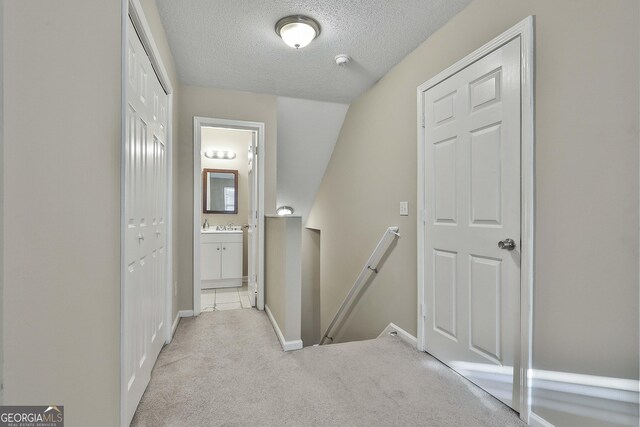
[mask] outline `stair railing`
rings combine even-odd
[[[327,339],[334,341],[330,335],[333,329],[342,322],[347,308],[349,308],[353,302],[353,298],[359,293],[362,287],[371,273],[377,274],[379,263],[395,237],[400,237],[397,226],[393,226],[387,228],[370,257],[357,278],[354,284],[345,298],[325,332],[319,344],[324,345]]]

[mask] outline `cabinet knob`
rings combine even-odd
[[[226,250],[226,247],[223,247],[223,250]]]
[[[221,248],[217,247],[216,250],[219,251],[220,249]]]

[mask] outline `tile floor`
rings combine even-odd
[[[247,286],[242,287],[211,289],[205,289],[201,291],[201,312],[207,312],[224,310],[247,309],[251,308],[251,306]]]

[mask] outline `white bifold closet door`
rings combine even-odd
[[[126,120],[125,225],[124,327],[124,411],[129,424],[150,378],[151,371],[164,342],[163,332],[166,294],[167,250],[166,251],[167,175],[166,146],[168,98],[157,77],[140,40],[131,22],[129,20],[127,43],[127,103]]]

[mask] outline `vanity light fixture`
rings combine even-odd
[[[236,157],[236,153],[232,151],[220,150],[210,150],[205,152],[204,151],[204,156],[211,159],[223,159],[230,160],[235,158]]]
[[[306,46],[320,34],[320,25],[314,19],[301,15],[292,15],[280,19],[276,24],[275,31],[283,40],[288,46],[298,49]]]
[[[282,207],[278,207],[276,211],[277,215],[284,216],[288,215],[292,215],[294,213],[294,209],[292,207],[288,206],[280,206]]]

